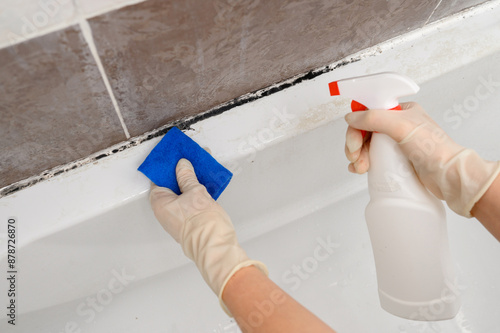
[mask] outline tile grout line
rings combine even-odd
[[[423,26],[427,25],[427,24],[430,20],[434,14],[438,7],[439,7],[443,0],[439,0],[438,4],[436,6],[431,13],[423,25]]]
[[[359,61],[366,57],[374,56],[387,49],[391,49],[400,42],[412,40],[418,37],[441,29],[460,20],[474,16],[496,8],[500,8],[500,0],[491,0],[483,4],[474,6],[415,30],[357,52],[328,65],[322,66],[305,73],[298,74],[290,78],[267,87],[248,93],[224,103],[202,113],[173,121],[160,127],[129,139],[125,142],[119,143],[76,161],[64,164],[6,186],[0,188],[0,199],[13,194],[23,189],[28,188],[38,183],[52,178],[58,175],[97,161],[103,158],[133,147],[165,134],[171,127],[176,126],[183,130],[189,130],[190,126],[200,121],[223,113],[233,108],[273,94],[293,86],[303,81],[307,81],[353,62]]]
[[[79,0],[71,0],[76,14],[76,16],[46,27],[37,28],[35,32],[24,34],[19,34],[9,30],[5,33],[9,36],[6,40],[0,42],[0,49],[6,48],[20,43],[46,35],[53,32],[63,30],[79,22],[78,19],[82,17],[89,18],[106,14],[106,13],[143,2],[148,0],[129,0],[121,2],[117,1],[112,5],[90,12],[84,15],[80,11]],[[62,3],[64,0],[58,0],[56,1]]]
[[[94,41],[92,31],[88,22],[84,17],[79,20],[79,25],[82,31],[85,40],[95,61],[104,83],[109,96],[111,100],[122,127],[125,135],[127,139],[130,139],[130,135],[127,127],[125,123],[115,96],[114,94],[107,75],[102,64],[101,59],[97,51],[97,48]]]

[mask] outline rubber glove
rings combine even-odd
[[[500,172],[500,161],[493,162],[482,159],[475,151],[463,147],[453,141],[432,119],[417,103],[403,103],[402,107],[403,111],[376,110],[360,111],[347,114],[344,118],[349,125],[346,135],[346,155],[350,162],[349,171],[357,173],[365,173],[369,168],[369,144],[370,134],[363,138],[359,130],[374,131],[386,134],[399,143],[401,149],[411,162],[421,182],[438,198],[446,201],[449,207],[458,214],[467,217],[472,217],[470,212],[474,205],[483,195]]]
[[[182,194],[178,195],[169,189],[153,185],[150,194],[150,202],[155,215],[162,226],[181,246],[186,256],[193,260],[206,282],[219,298],[219,302],[226,313],[232,316],[222,301],[222,294],[226,284],[236,271],[243,267],[254,265],[268,276],[268,271],[265,265],[258,261],[250,260],[238,243],[235,231],[229,217],[222,207],[211,197],[204,186],[199,183],[192,165],[187,159],[180,159],[177,165],[176,172],[178,184]]]

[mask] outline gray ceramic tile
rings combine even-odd
[[[53,33],[4,49],[0,49],[0,156],[0,188],[48,169],[86,156],[125,139],[125,136],[95,64],[78,27],[70,27],[64,30]]]
[[[411,1],[361,0],[344,1],[318,0],[266,1],[261,0],[241,1],[228,0],[184,1],[151,0],[124,8],[91,19],[90,23],[98,49],[126,123],[132,136],[158,127],[172,120],[198,113],[243,94],[262,88],[313,68],[328,64],[345,56],[423,25],[437,5],[438,0]]]
[[[440,4],[436,9],[429,21],[429,22],[433,22],[443,18],[447,16],[455,14],[459,12],[464,9],[486,2],[487,1],[481,0],[443,0]]]

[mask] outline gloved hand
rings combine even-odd
[[[176,169],[177,181],[182,194],[178,195],[169,189],[152,185],[150,196],[151,205],[156,217],[165,230],[180,244],[186,256],[193,260],[206,282],[218,297],[222,307],[227,314],[231,315],[222,301],[222,293],[227,282],[236,271],[243,267],[254,265],[268,276],[267,267],[261,262],[249,259],[245,252],[238,243],[234,229],[229,217],[221,206],[211,198],[205,187],[198,182],[192,165],[187,159],[181,159],[178,163]]]
[[[470,212],[474,205],[483,195],[500,172],[500,163],[483,160],[475,151],[463,147],[454,142],[432,119],[417,103],[403,103],[402,107],[403,111],[377,110],[359,111],[346,114],[345,119],[349,125],[346,135],[346,144],[345,153],[350,162],[349,171],[357,173],[365,173],[369,168],[369,134],[363,139],[360,130],[374,131],[386,134],[399,143],[403,152],[409,159],[422,183],[438,198],[446,201],[449,207],[458,214],[467,217],[471,217]]]

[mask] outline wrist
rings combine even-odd
[[[498,205],[499,193],[498,189],[500,186],[500,161],[494,162],[488,161],[484,163],[493,164],[493,170],[490,176],[485,181],[480,191],[476,195],[473,199],[472,202],[470,211],[471,217],[476,217],[479,215],[483,215],[484,211],[489,211],[488,206],[495,207]]]
[[[474,206],[486,192],[498,175],[500,171],[500,163],[484,160],[473,149],[464,149],[443,166],[440,178],[441,189],[445,200],[451,209],[458,214],[468,218],[472,218],[471,211]]]
[[[249,272],[252,274],[262,274],[267,277],[269,274],[268,270],[264,263],[258,261],[249,259],[243,262],[242,262],[235,266],[227,276],[224,281],[221,287],[218,295],[219,301],[221,308],[225,311],[228,316],[233,317],[233,316],[227,307],[224,301],[224,291],[228,285],[232,286],[236,283],[242,279],[237,279],[246,277],[244,274],[238,274],[241,272]]]

